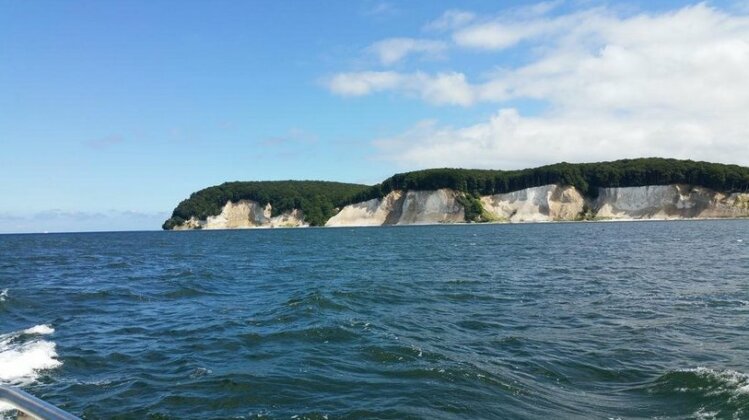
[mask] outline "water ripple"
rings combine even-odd
[[[0,343],[0,358],[47,347],[22,376],[24,388],[85,418],[531,418],[743,418],[749,416],[749,328],[748,247],[734,238],[749,237],[749,221],[602,223],[412,227],[372,229],[317,229],[175,233],[171,232],[0,236]]]

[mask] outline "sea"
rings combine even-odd
[[[133,232],[0,235],[0,383],[11,384],[85,419],[327,419],[350,418],[401,419],[749,419],[749,220],[718,221],[608,222],[415,226],[366,228],[321,228],[172,232]]]

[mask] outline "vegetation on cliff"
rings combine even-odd
[[[466,210],[466,221],[485,221],[487,217],[477,197],[514,191],[551,184],[574,186],[589,197],[596,197],[599,188],[678,184],[697,185],[725,192],[749,191],[749,167],[683,160],[656,158],[643,158],[608,162],[573,164],[561,163],[529,169],[507,171],[441,168],[397,174],[374,186],[317,181],[284,181],[232,182],[208,188],[194,193],[175,208],[171,218],[164,223],[164,229],[171,229],[193,216],[200,219],[219,214],[227,201],[252,200],[264,205],[270,203],[274,216],[293,209],[302,209],[306,222],[314,226],[321,226],[335,214],[335,209],[345,205],[382,197],[395,190],[432,190],[448,188],[465,193],[459,200]]]
[[[194,193],[187,199],[182,201],[174,210],[171,218],[164,223],[163,228],[170,229],[181,224],[190,218],[205,219],[209,216],[218,215],[228,201],[237,202],[241,200],[252,200],[263,205],[272,204],[272,217],[297,208],[302,211],[306,222],[313,226],[321,226],[333,215],[338,204],[355,195],[360,193],[370,187],[365,185],[320,181],[253,181],[251,182],[229,182],[201,190]]]
[[[749,167],[683,160],[656,158],[642,158],[608,162],[572,164],[566,162],[535,168],[509,171],[491,170],[454,169],[450,168],[432,169],[397,174],[349,199],[351,203],[382,197],[394,190],[432,190],[442,188],[448,188],[476,196],[490,195],[511,192],[529,188],[552,184],[574,186],[589,197],[596,197],[600,188],[679,184],[697,185],[724,192],[749,191]]]

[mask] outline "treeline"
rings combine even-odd
[[[272,209],[272,217],[294,209],[299,209],[304,213],[305,221],[314,226],[324,225],[327,220],[334,215],[334,209],[343,201],[369,188],[365,185],[320,181],[255,181],[251,182],[230,182],[204,189],[194,193],[187,199],[182,201],[174,210],[171,218],[166,221],[162,227],[167,230],[183,223],[191,217],[201,219],[220,214],[223,207],[228,201],[251,200],[259,203],[264,206],[270,202]]]
[[[431,169],[397,174],[374,186],[318,181],[278,181],[232,182],[208,188],[194,193],[175,208],[171,218],[164,223],[163,228],[170,229],[194,216],[200,219],[219,214],[227,201],[252,200],[264,205],[271,203],[274,216],[298,208],[304,213],[306,223],[320,227],[335,213],[335,209],[345,205],[382,197],[394,190],[430,190],[449,188],[465,193],[466,197],[461,202],[474,217],[481,212],[481,206],[476,197],[504,193],[551,184],[574,186],[590,197],[597,197],[598,188],[677,184],[688,184],[701,186],[724,192],[749,192],[749,167],[695,161],[657,158],[642,158],[608,162],[575,164],[561,163],[529,169],[513,170]]]
[[[551,184],[568,185],[576,187],[589,197],[597,197],[598,188],[677,184],[686,184],[697,185],[724,192],[749,191],[749,167],[683,160],[656,158],[642,158],[608,162],[575,164],[561,163],[529,169],[507,171],[497,170],[477,170],[442,168],[417,171],[397,174],[376,185],[350,198],[348,203],[352,203],[382,197],[394,190],[432,190],[442,188],[449,188],[475,196],[498,194]]]

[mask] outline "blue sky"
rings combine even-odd
[[[195,190],[230,180],[311,179],[374,183],[398,171],[437,166],[516,168],[563,160],[580,161],[658,155],[748,164],[743,118],[747,86],[739,77],[747,59],[747,2],[600,2],[590,1],[514,2],[478,1],[444,2],[329,1],[325,2],[231,1],[0,1],[0,232],[156,229],[174,206]],[[670,66],[680,70],[660,84],[657,69]],[[686,94],[681,87],[704,84],[706,88]],[[694,55],[697,51],[719,51],[718,56]],[[711,107],[684,105],[710,101]],[[716,89],[703,82],[722,80]]]

